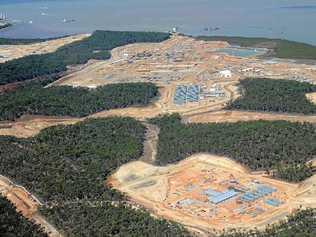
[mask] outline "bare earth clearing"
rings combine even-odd
[[[306,96],[312,103],[316,104],[316,93],[308,93],[310,94],[306,94]]]
[[[40,201],[30,193],[23,187],[15,184],[12,181],[5,177],[0,175],[0,195],[4,196],[11,202],[16,206],[17,210],[23,214],[27,218],[42,226],[47,234],[51,237],[61,237],[62,235],[42,217],[38,212],[38,208],[42,205]]]
[[[301,205],[305,207],[316,207],[316,201],[314,198],[316,187],[312,184],[315,180],[316,176],[309,179],[301,184],[292,184],[272,179],[261,174],[252,173],[235,162],[226,158],[205,154],[197,154],[175,165],[170,165],[166,167],[158,167],[140,161],[132,162],[123,166],[110,178],[109,183],[122,192],[126,193],[132,200],[150,210],[156,215],[182,223],[187,226],[193,226],[206,232],[214,229],[221,230],[225,225],[225,228],[264,228],[266,225],[274,223],[283,218]],[[235,196],[217,204],[211,203],[205,193],[209,189],[218,192],[223,192],[228,189],[239,190]],[[251,202],[242,200],[242,196],[246,193],[249,193],[261,186],[267,186],[274,189],[275,191]],[[279,206],[272,206],[266,202],[271,199],[280,201]]]
[[[0,45],[0,63],[4,63],[4,62],[23,57],[28,55],[41,54],[50,53],[55,51],[62,46],[69,44],[73,42],[81,40],[89,36],[89,34],[79,34],[81,35],[76,35],[58,39],[48,41],[39,43],[24,45]]]
[[[222,111],[208,112],[184,116],[183,121],[186,123],[213,123],[234,122],[245,121],[264,120],[271,121],[280,120],[284,120],[292,122],[302,122],[316,123],[316,116],[306,115],[289,114],[281,113],[256,112],[238,111],[232,111],[220,110]]]
[[[0,135],[5,136],[13,136],[23,138],[31,137],[37,135],[41,130],[52,126],[61,125],[70,125],[89,118],[103,118],[116,116],[123,117],[132,117],[141,121],[145,121],[147,119],[155,117],[162,114],[168,114],[168,111],[161,111],[160,107],[153,105],[145,107],[133,107],[122,109],[116,109],[100,112],[84,118],[55,117],[43,116],[25,116],[14,122],[0,122]],[[235,111],[224,111],[226,110],[214,111],[208,112],[200,112],[182,115],[184,123],[216,123],[235,122],[244,121],[265,120],[269,121],[282,120],[293,122],[303,122],[316,123],[316,116],[308,116],[293,114],[269,113],[257,112]]]
[[[92,89],[106,84],[129,82],[152,82],[159,86],[160,98],[147,107],[134,107],[104,111],[82,118],[36,116],[25,116],[14,122],[0,122],[0,135],[9,135],[23,138],[34,136],[43,129],[60,124],[69,125],[90,118],[101,118],[115,116],[129,116],[144,122],[147,130],[143,156],[138,161],[129,163],[121,167],[108,181],[112,185],[129,196],[132,201],[145,207],[156,215],[182,223],[187,227],[203,234],[207,233],[213,228],[219,230],[224,227],[262,228],[268,224],[275,223],[300,206],[307,207],[316,207],[316,175],[299,184],[292,184],[272,179],[261,173],[253,173],[228,158],[205,154],[198,154],[176,164],[164,167],[157,167],[151,164],[155,161],[159,130],[156,126],[148,124],[144,120],[163,114],[180,113],[185,123],[211,123],[259,120],[285,120],[293,122],[316,122],[316,116],[308,116],[289,114],[233,111],[223,110],[227,103],[240,97],[238,82],[248,77],[266,77],[274,79],[289,79],[316,83],[316,67],[303,64],[296,64],[291,61],[268,60],[256,58],[239,58],[217,52],[218,49],[229,47],[227,42],[210,42],[198,41],[188,37],[176,36],[162,43],[132,44],[112,50],[112,58],[105,61],[90,60],[87,64],[75,67],[68,71],[66,76],[49,86],[69,85],[75,87],[87,87]],[[59,236],[58,232],[36,213],[40,203],[24,189],[13,184],[4,178],[0,178],[0,194],[7,196],[25,216],[43,224],[53,237]],[[33,45],[0,47],[0,63],[27,55],[52,52],[62,45],[87,37],[89,35],[80,35]],[[246,192],[253,192],[260,186],[270,186],[274,191],[250,203],[241,199]],[[211,188],[208,193],[223,193],[228,190],[240,190],[234,196],[217,204],[213,203],[204,192]],[[265,203],[271,199],[280,201],[277,206]],[[306,95],[315,104],[316,98],[315,93]],[[188,94],[181,98],[182,89]]]
[[[282,114],[220,111],[230,102],[240,96],[237,85],[239,81],[249,76],[292,79],[302,81],[316,82],[316,67],[303,64],[296,64],[291,61],[266,60],[257,58],[243,58],[230,56],[216,51],[229,46],[227,42],[205,42],[182,36],[175,35],[161,43],[138,43],[112,49],[112,58],[104,61],[91,60],[86,64],[70,70],[67,75],[51,85],[60,85],[81,86],[91,88],[112,83],[133,82],[152,82],[160,86],[160,98],[148,107],[119,109],[96,113],[88,117],[128,116],[143,120],[163,114],[178,112],[183,116],[185,122],[229,122],[255,120],[261,119],[266,120],[281,120],[315,122],[315,116],[309,116]],[[15,123],[0,123],[0,135],[11,135],[21,137],[26,137],[35,135],[42,129],[53,125],[74,123],[83,119],[73,118],[26,117],[19,120]],[[193,85],[199,87],[199,92],[189,92],[187,96],[178,103],[176,93],[179,86],[190,86]],[[67,42],[67,38],[58,40],[64,44],[73,40],[78,40],[88,35],[78,35]],[[55,45],[54,51],[58,44],[54,41],[44,42],[48,45]],[[306,96],[314,101],[314,93]],[[226,70],[231,72],[227,74],[222,72]],[[198,97],[191,98],[192,93]],[[31,48],[34,46],[26,45],[25,47]]]

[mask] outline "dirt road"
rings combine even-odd
[[[29,192],[22,186],[16,184],[12,181],[6,177],[0,175],[0,195],[6,197],[9,201],[13,203],[17,210],[17,211],[21,212],[23,216],[29,219],[42,226],[49,237],[63,237],[52,225],[47,222],[45,218],[40,215],[38,211],[38,208],[43,205],[38,199]]]
[[[37,135],[41,130],[52,126],[61,125],[67,125],[74,124],[80,121],[82,121],[88,118],[103,118],[115,116],[132,117],[141,121],[146,121],[147,119],[155,117],[162,114],[168,114],[171,112],[155,105],[151,105],[146,107],[131,107],[123,109],[115,109],[101,112],[82,118],[61,117],[37,116],[25,116],[14,122],[0,122],[0,136],[13,136],[23,138],[31,137]],[[284,120],[292,122],[303,122],[316,123],[316,115],[300,115],[296,114],[274,113],[256,112],[238,111],[216,110],[215,108],[211,108],[211,112],[207,107],[200,110],[193,110],[181,113],[183,118],[183,123],[213,123],[236,122],[243,121],[266,120],[271,121],[280,120]],[[171,111],[176,112],[178,111]]]
[[[155,125],[147,123],[143,123],[146,127],[147,128],[145,136],[144,147],[144,149],[142,157],[141,156],[140,160],[151,164],[155,162],[157,151],[157,147],[159,136],[159,127]]]
[[[283,113],[256,112],[239,111],[221,110],[219,111],[203,112],[195,114],[183,116],[183,121],[186,123],[213,123],[236,122],[243,121],[266,120],[271,121],[280,120],[284,120],[292,122],[303,122],[316,123],[316,116],[308,115],[289,114]]]

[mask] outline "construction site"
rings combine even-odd
[[[207,154],[197,154],[176,164],[163,167],[158,167],[140,161],[132,162],[121,167],[108,181],[110,185],[126,194],[136,203],[145,207],[156,215],[179,222],[189,227],[193,227],[205,232],[227,228],[264,228],[269,224],[276,223],[301,205],[307,207],[315,207],[316,201],[312,197],[316,191],[311,179],[315,179],[315,176],[301,184],[292,184],[266,177],[263,173],[252,173],[244,167],[233,161],[226,158]],[[306,202],[306,190],[309,190],[309,202]]]
[[[0,175],[0,195],[5,196],[17,209],[22,215],[40,225],[44,228],[45,232],[51,237],[61,237],[58,231],[51,225],[40,215],[38,211],[39,207],[43,205],[36,197],[29,192],[22,186],[16,184],[12,181],[6,177]]]
[[[87,64],[73,67],[60,79],[48,86],[61,86],[86,87],[92,89],[107,84],[131,82],[152,82],[159,86],[159,97],[147,107],[133,107],[104,111],[82,118],[38,116],[25,116],[16,121],[0,122],[0,134],[24,138],[34,136],[47,127],[63,124],[68,125],[90,118],[101,118],[115,116],[129,116],[142,121],[164,114],[179,113],[184,123],[212,123],[263,120],[285,120],[293,122],[305,122],[316,123],[316,115],[306,115],[237,111],[229,111],[223,110],[227,104],[240,96],[239,81],[249,77],[294,80],[316,84],[316,66],[301,64],[289,60],[269,59],[257,56],[264,54],[266,50],[233,48],[226,42],[214,42],[199,41],[187,36],[173,35],[170,39],[160,43],[137,43],[113,49],[111,59],[103,61],[90,60]],[[159,129],[147,125],[149,131],[145,143],[144,155],[140,160],[124,165],[107,180],[108,184],[127,195],[135,205],[144,207],[157,216],[181,223],[187,227],[206,233],[225,228],[263,228],[284,218],[299,207],[316,207],[316,179],[315,175],[301,183],[292,184],[267,177],[263,172],[255,173],[228,158],[205,154],[197,154],[176,164],[163,167],[154,166]],[[0,177],[0,192],[15,204],[24,215],[41,223],[54,234],[49,236],[60,236],[44,219],[37,216],[37,208],[41,205],[39,201],[24,189],[17,186],[9,180]],[[0,63],[31,54],[38,54],[52,52],[63,45],[86,37],[89,35],[80,35],[31,45],[9,46],[0,46]],[[305,95],[309,100],[316,103],[316,93]]]
[[[267,51],[263,49],[232,47],[227,42],[217,41],[200,41],[193,38],[174,34],[170,39],[160,43],[138,43],[116,48],[111,51],[112,56],[110,60],[102,61],[92,60],[76,70],[72,70],[66,75],[51,85],[66,85],[76,87],[87,87],[92,89],[104,85],[116,83],[139,82],[152,82],[160,87],[160,96],[159,105],[161,113],[167,112],[192,113],[209,110],[216,110],[224,108],[227,104],[240,96],[239,81],[249,77],[294,80],[302,82],[316,83],[316,66],[296,63],[290,60],[268,59],[261,56]]]

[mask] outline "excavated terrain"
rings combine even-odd
[[[225,42],[210,42],[198,41],[189,37],[174,35],[168,40],[160,43],[133,44],[113,49],[111,59],[103,61],[91,60],[87,64],[72,68],[64,77],[49,86],[69,85],[75,87],[87,87],[92,89],[106,84],[130,82],[152,82],[159,86],[160,96],[151,105],[144,107],[134,107],[104,111],[82,118],[35,116],[24,116],[16,121],[0,122],[0,134],[25,138],[34,136],[47,127],[62,124],[66,125],[73,124],[88,118],[100,118],[114,116],[129,116],[145,122],[147,130],[143,156],[138,161],[129,163],[123,166],[107,180],[110,185],[124,193],[136,204],[143,206],[155,215],[179,222],[202,235],[214,229],[221,230],[223,226],[234,228],[263,228],[282,219],[300,206],[307,207],[316,207],[316,175],[298,184],[292,184],[273,179],[260,172],[253,173],[244,167],[229,159],[208,154],[197,154],[173,165],[158,167],[154,165],[159,128],[144,121],[163,114],[178,113],[182,116],[184,123],[212,123],[260,120],[285,120],[293,122],[316,122],[316,116],[311,115],[307,116],[294,114],[230,111],[223,110],[226,105],[240,96],[239,81],[249,77],[279,79],[288,79],[316,83],[316,67],[285,60],[267,59],[254,57],[246,58],[231,56],[217,51],[231,46]],[[0,181],[1,194],[7,196],[26,217],[33,219],[42,224],[54,237],[60,234],[39,215],[36,209],[42,204],[25,189],[2,177]],[[52,52],[62,45],[87,37],[87,35],[80,35],[31,45],[0,47],[0,55],[4,55],[2,62],[28,55]],[[255,192],[260,185],[272,188],[272,192],[251,202],[247,202],[241,198],[248,192]],[[234,196],[217,204],[212,201],[212,195],[226,192],[228,190],[235,190]],[[309,100],[316,103],[316,97],[314,93],[306,95]],[[276,204],[268,204],[270,199],[280,201]]]

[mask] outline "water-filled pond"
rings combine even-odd
[[[242,57],[253,57],[261,55],[266,53],[267,51],[266,49],[252,48],[233,47],[232,47],[228,47],[230,48],[223,48],[216,51],[218,52],[227,54],[231,56]]]

